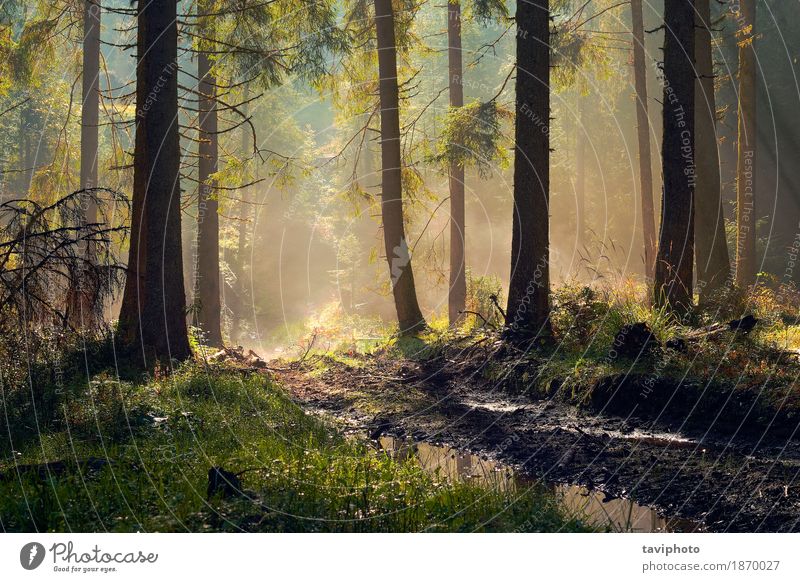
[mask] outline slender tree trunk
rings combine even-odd
[[[449,169],[450,211],[450,270],[448,307],[450,324],[456,324],[462,319],[466,303],[467,290],[465,256],[465,170],[462,164],[451,162]],[[463,74],[461,28],[461,11],[460,0],[449,0],[448,5],[448,47],[450,108],[454,109],[462,107],[464,103],[463,88]]]
[[[584,250],[586,244],[585,239],[586,230],[585,219],[585,156],[586,150],[585,125],[585,114],[586,100],[583,96],[579,95],[578,99],[579,121],[578,130],[576,133],[577,144],[576,159],[576,180],[575,184],[576,204],[576,228],[577,234],[576,239],[579,252]]]
[[[100,0],[84,0],[83,24],[84,28],[83,51],[81,128],[80,189],[90,189],[98,186],[99,114],[100,42],[101,9]],[[71,324],[78,328],[93,327],[100,307],[97,303],[97,286],[99,282],[92,279],[93,273],[88,271],[82,275],[76,287],[70,290],[68,300]],[[91,196],[85,196],[83,207],[83,224],[95,223],[97,219],[97,209]],[[87,261],[93,262],[95,257],[95,248],[89,243],[85,249]]]
[[[25,104],[20,107],[19,114],[19,123],[17,127],[17,149],[18,163],[20,167],[20,171],[14,180],[14,185],[18,194],[23,195],[28,190],[28,185],[25,180],[25,174],[24,170],[27,157],[25,140],[27,135],[26,120],[26,116],[25,112],[28,104]]]
[[[22,167],[19,177],[18,188],[21,195],[26,196],[30,193],[32,182],[36,169],[36,157],[34,153],[32,135],[34,131],[32,120],[33,116],[32,105],[30,101],[21,107],[20,112],[19,139],[19,156]]]
[[[82,189],[95,188],[98,184],[99,115],[100,43],[101,9],[100,0],[84,0],[84,31],[83,54],[82,93],[80,186]],[[84,218],[87,223],[96,222],[97,208],[91,203],[84,208]]]
[[[697,185],[695,189],[695,247],[698,284],[701,302],[707,299],[726,284],[730,277],[730,260],[727,245],[721,195],[721,183],[718,146],[716,131],[716,102],[714,90],[714,79],[711,30],[710,25],[710,0],[696,0],[697,13],[696,36],[696,53],[698,81],[695,88]]]
[[[379,76],[382,176],[382,216],[386,256],[388,261],[400,333],[409,334],[424,328],[426,324],[418,304],[411,262],[410,250],[404,228],[403,215],[401,149],[399,115],[399,93],[397,75],[397,49],[395,41],[394,18],[392,0],[374,0],[375,7]]]
[[[515,159],[513,197],[513,222],[511,260],[511,274],[506,319],[512,337],[550,337],[549,242],[549,170],[550,148],[549,137],[550,115],[550,57],[549,0],[518,0],[516,13],[517,37],[516,61],[517,65],[516,88]]]
[[[185,317],[186,309],[181,248],[180,181],[180,154],[178,125],[177,0],[139,0],[138,7],[136,137],[134,157],[134,207],[128,281],[120,318],[124,335],[135,348],[141,348],[145,366],[152,365],[148,358],[163,362],[187,360],[191,355]]]
[[[218,117],[216,107],[216,80],[211,70],[211,64],[208,53],[201,49],[198,55],[199,103],[199,122],[200,134],[198,171],[199,187],[197,223],[196,267],[194,287],[194,314],[195,324],[203,333],[205,344],[220,348],[223,344],[221,326],[221,304],[219,246],[219,224],[218,201],[216,194],[216,181],[210,177],[218,171]],[[201,2],[201,11],[206,12]]]
[[[642,0],[631,0],[632,18],[634,79],[636,99],[637,123],[637,133],[639,148],[639,174],[644,246],[645,275],[648,280],[652,280],[656,254],[656,231],[654,214],[653,185],[650,139],[650,126],[648,112],[647,69],[645,59],[644,30]]]
[[[660,237],[655,272],[654,300],[657,305],[665,305],[681,317],[691,312],[693,297],[694,222],[695,156],[694,102],[696,77],[694,68],[695,22],[694,0],[675,0],[665,3],[663,130],[662,161],[664,186]]]
[[[757,127],[756,110],[757,78],[755,48],[755,21],[756,13],[755,0],[740,0],[740,11],[737,15],[739,26],[739,63],[738,80],[739,84],[738,119],[737,201],[736,284],[741,287],[747,287],[755,282],[757,268],[756,261],[756,208],[755,204]]]

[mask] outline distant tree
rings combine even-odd
[[[612,0],[600,0],[588,3],[583,0],[556,0],[551,3],[552,27],[550,42],[551,56],[551,75],[550,84],[552,93],[557,94],[572,90],[576,93],[576,105],[569,110],[575,119],[575,148],[564,162],[574,161],[573,186],[575,197],[576,251],[585,260],[591,252],[591,245],[587,245],[587,233],[593,230],[588,225],[586,209],[590,198],[586,190],[587,172],[587,145],[592,143],[587,127],[595,123],[600,111],[591,105],[600,101],[615,102],[618,88],[597,90],[614,72],[614,58],[608,48],[608,34],[605,28],[618,29],[619,16],[613,12],[622,5]],[[550,165],[557,165],[561,162],[555,159]],[[604,240],[598,240],[599,245],[604,245]],[[569,103],[562,98],[561,103]]]
[[[392,0],[374,0],[379,79],[381,155],[382,196],[381,209],[386,257],[388,262],[400,334],[409,334],[423,329],[426,325],[418,303],[411,261],[410,246],[406,237],[403,214],[401,135],[400,131],[397,50],[395,39],[395,21]]]
[[[465,168],[463,160],[466,154],[462,153],[455,159],[450,159],[448,171],[450,200],[450,261],[448,306],[449,322],[455,325],[461,318],[465,309],[467,292],[465,251],[466,245],[465,195]],[[462,45],[462,0],[448,0],[447,11],[449,96],[451,111],[464,107],[464,79]],[[485,22],[506,15],[506,6],[502,0],[471,0],[471,7],[476,19]],[[451,147],[466,147],[462,144],[451,144]]]
[[[94,188],[98,186],[100,79],[101,15],[102,8],[100,0],[83,0],[84,7],[83,16],[83,56],[82,85],[80,189]],[[93,204],[87,204],[85,208],[85,222],[90,223],[96,220],[97,210]]]
[[[575,179],[576,211],[576,229],[577,233],[576,240],[578,249],[585,249],[586,240],[586,219],[585,215],[586,201],[585,183],[586,179],[586,140],[582,134],[585,130],[587,98],[583,94],[578,94],[578,120],[576,136],[576,142],[577,146],[575,168],[576,166]]]
[[[654,213],[652,168],[650,138],[650,126],[648,112],[647,69],[645,61],[644,30],[642,0],[631,0],[633,44],[633,60],[639,158],[639,175],[642,216],[643,222],[645,273],[648,280],[652,280],[656,253],[656,231]]]
[[[136,127],[134,158],[133,216],[127,278],[120,315],[121,339],[133,349],[140,349],[145,366],[153,365],[151,358],[163,362],[187,360],[191,355],[188,337],[181,245],[180,176],[180,156],[178,106],[178,62],[177,0],[138,0],[137,20]]]
[[[465,173],[463,165],[451,160],[449,167],[450,215],[450,262],[448,307],[449,321],[452,325],[457,323],[463,315],[466,303],[467,288],[466,283],[465,244]],[[459,0],[448,0],[448,19],[447,23],[448,41],[449,96],[451,108],[461,108],[464,104],[462,43],[461,34],[461,4]]]
[[[198,156],[198,189],[197,242],[196,246],[197,262],[195,271],[193,312],[195,325],[202,331],[204,342],[210,346],[219,347],[223,345],[221,317],[219,210],[216,175],[219,166],[217,80],[212,70],[211,54],[214,50],[213,43],[205,39],[211,36],[207,23],[211,17],[205,15],[214,13],[214,5],[208,0],[203,0],[198,3],[198,18],[203,39],[198,44],[197,52],[198,101],[198,125],[199,133]]]
[[[98,186],[100,77],[100,55],[101,7],[100,0],[83,0],[83,32],[81,126],[80,175],[80,190],[89,190]],[[88,270],[84,277],[77,278],[77,288],[71,288],[68,295],[69,313],[73,326],[80,328],[90,328],[94,326],[93,314],[97,313],[97,292],[98,282],[91,279]],[[84,212],[82,220],[85,225],[95,223],[97,219],[97,209],[91,197],[87,195],[83,207]],[[87,244],[85,250],[87,261],[91,262],[96,254],[92,244]]]
[[[712,44],[710,0],[696,0],[697,15],[696,40],[697,81],[695,91],[697,185],[695,189],[695,251],[699,292],[701,302],[714,295],[730,278],[730,264],[722,205],[719,154],[716,126],[716,106]]]
[[[9,116],[18,120],[13,141],[14,153],[7,147],[2,164],[11,170],[2,177],[10,177],[9,183],[18,195],[52,197],[56,190],[76,189],[79,181],[73,177],[74,161],[79,159],[79,150],[71,146],[80,140],[61,139],[71,134],[72,95],[66,78],[73,73],[64,74],[64,66],[76,56],[76,45],[66,33],[82,29],[84,5],[82,1],[53,0],[45,3],[6,2],[0,11],[2,18],[10,19],[0,25],[0,97],[7,93],[14,103],[0,106],[3,117]],[[63,119],[60,132],[47,120]],[[5,127],[2,132],[8,135],[10,128]]]
[[[736,284],[741,287],[747,287],[755,282],[757,268],[756,259],[756,169],[757,135],[756,103],[757,87],[757,66],[755,50],[756,0],[740,0],[739,11],[736,15],[739,29],[738,34],[739,60],[738,71],[738,138],[737,161],[737,217]]]
[[[666,3],[664,12],[665,28],[663,75],[663,142],[662,146],[663,188],[661,230],[655,272],[655,304],[666,306],[680,316],[688,314],[692,307],[693,295],[694,223],[695,155],[695,119],[694,115],[695,79],[694,53],[695,49],[695,0],[675,0]]]
[[[516,15],[517,33],[516,54],[516,103],[514,181],[513,192],[513,223],[511,257],[511,273],[506,318],[506,322],[512,337],[536,338],[550,336],[549,239],[550,81],[550,13],[549,0],[518,0]]]
[[[236,230],[236,246],[231,265],[234,277],[233,293],[234,297],[230,303],[226,297],[226,304],[232,304],[232,325],[230,334],[232,342],[236,343],[239,338],[242,322],[245,317],[245,311],[244,307],[247,290],[245,283],[245,256],[247,244],[248,226],[252,212],[251,211],[249,189],[246,185],[238,190],[242,199],[239,203],[239,219]],[[247,127],[243,125],[241,129],[239,150],[242,159],[246,158],[251,148],[249,143],[250,135]],[[250,93],[247,84],[244,88],[244,112],[248,117],[250,113],[249,99]]]
[[[311,84],[327,72],[327,59],[343,50],[344,36],[336,25],[336,13],[334,0],[320,0],[311,4],[295,0],[243,0],[234,4],[223,0],[200,0],[190,21],[193,25],[190,33],[195,41],[193,49],[197,59],[197,104],[198,160],[197,166],[198,200],[193,299],[193,322],[203,333],[205,344],[219,347],[223,345],[222,322],[222,291],[220,253],[220,204],[227,186],[220,184],[220,137],[240,126],[245,130],[245,143],[250,142],[249,152],[242,150],[242,159],[267,160],[257,145],[255,129],[247,110],[248,96],[243,103],[229,103],[230,95],[241,96],[237,88],[254,84],[265,88],[277,85],[290,73]],[[223,113],[234,113],[234,121],[230,122],[223,117]],[[247,186],[237,179],[233,183],[243,191]]]

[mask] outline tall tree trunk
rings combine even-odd
[[[99,115],[100,43],[101,9],[100,0],[84,0],[84,31],[83,54],[82,92],[80,185],[82,189],[96,188],[98,184]],[[87,223],[96,222],[97,208],[91,203],[84,208],[84,218]]]
[[[98,186],[99,114],[100,42],[101,10],[100,0],[84,0],[83,24],[84,28],[83,51],[81,128],[80,189],[90,189]],[[71,324],[75,327],[81,328],[92,327],[95,322],[95,315],[99,315],[97,301],[97,281],[93,280],[91,272],[87,271],[77,283],[77,287],[70,290],[68,299]],[[83,222],[88,225],[97,221],[97,209],[91,196],[85,196],[83,206]],[[87,261],[94,262],[95,250],[89,243],[85,249]]]
[[[144,205],[147,189],[147,179],[144,155],[147,144],[144,124],[141,117],[147,114],[144,108],[151,90],[146,84],[145,79],[147,68],[145,58],[147,54],[144,15],[140,13],[137,17],[136,106],[137,119],[134,140],[134,177],[129,240],[129,248],[125,283],[118,321],[118,333],[123,344],[135,346],[140,337],[141,308],[145,299],[144,290],[144,283],[147,253],[146,240],[146,218],[144,212]],[[139,6],[145,5],[140,1]]]
[[[755,34],[756,0],[741,0],[739,13],[737,17],[739,25],[738,116],[737,203],[736,284],[741,287],[747,287],[755,282],[757,268],[756,261],[756,212],[755,208],[757,123],[756,112],[757,77],[755,47]]]
[[[397,313],[400,334],[409,334],[424,328],[426,324],[418,304],[411,262],[410,250],[404,228],[403,215],[401,149],[399,113],[399,93],[397,75],[397,57],[392,0],[375,0],[375,10],[379,75],[382,175],[382,217],[386,255],[389,266],[395,305]]]
[[[120,320],[124,337],[133,347],[142,349],[143,364],[152,365],[148,358],[163,362],[187,360],[191,355],[185,317],[186,309],[181,248],[180,181],[180,154],[178,125],[177,0],[138,0],[136,139],[134,157],[134,207],[128,275]]]
[[[678,315],[687,315],[692,307],[693,291],[694,227],[695,150],[694,125],[695,70],[694,66],[695,24],[694,0],[674,0],[665,3],[663,131],[662,159],[664,188],[663,192],[661,230],[655,272],[654,300],[657,305],[665,305]]]
[[[648,114],[647,70],[645,58],[644,30],[642,0],[631,0],[633,44],[633,60],[637,118],[637,133],[639,148],[639,173],[644,249],[645,275],[648,280],[652,280],[656,254],[656,231],[654,213],[652,168],[650,138],[650,126]]]
[[[576,137],[577,141],[575,190],[576,200],[576,242],[579,252],[582,252],[586,245],[585,238],[586,231],[585,216],[585,175],[586,171],[585,156],[586,151],[585,126],[585,114],[586,100],[582,95],[578,95],[578,100],[579,122]]]
[[[194,313],[195,325],[202,331],[205,344],[220,348],[223,344],[221,326],[221,304],[219,246],[219,224],[218,201],[215,191],[217,184],[210,176],[218,171],[218,120],[216,98],[216,80],[211,70],[211,64],[208,53],[201,47],[198,57],[199,101],[199,188],[197,222],[196,268],[194,286]],[[202,1],[199,6],[201,12],[207,12]]]
[[[18,138],[19,152],[19,157],[22,170],[19,175],[18,186],[19,193],[23,196],[27,196],[30,192],[35,171],[36,159],[34,152],[32,136],[34,129],[32,121],[34,115],[32,103],[29,101],[20,108],[20,121]]]
[[[695,251],[700,301],[706,300],[723,287],[730,277],[730,260],[727,245],[721,195],[721,183],[718,146],[716,131],[716,102],[714,90],[714,77],[712,47],[712,37],[710,27],[710,0],[696,0],[697,14],[696,37],[696,54],[698,79],[695,90],[697,185],[695,189]]]
[[[462,318],[466,303],[467,292],[465,254],[465,170],[462,164],[451,161],[449,169],[450,211],[450,268],[448,310],[450,323],[455,324]],[[463,74],[461,28],[461,9],[460,0],[448,0],[448,28],[449,93],[451,109],[461,108],[464,104],[463,87]]]
[[[513,221],[510,278],[506,322],[512,336],[525,337],[550,337],[549,242],[549,195],[550,57],[549,0],[518,0],[516,13],[517,37],[516,60],[516,93],[515,154],[513,197]]]

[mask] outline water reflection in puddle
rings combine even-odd
[[[687,532],[697,530],[697,525],[688,520],[663,518],[653,509],[627,499],[609,498],[604,493],[590,490],[582,486],[556,485],[551,487],[569,513],[582,515],[584,519],[602,528],[607,528],[612,531],[645,533],[650,532]],[[425,470],[451,480],[468,480],[497,487],[504,491],[525,485],[527,480],[516,476],[512,469],[500,463],[448,447],[432,445],[422,442],[417,443],[388,436],[379,438],[380,447],[395,458],[408,458],[415,456]]]
[[[613,531],[622,532],[644,533],[657,532],[692,532],[698,529],[698,525],[689,520],[674,518],[668,519],[660,516],[656,510],[646,506],[642,506],[630,499],[610,498],[601,492],[590,490],[584,487],[571,485],[559,485],[554,487],[556,494],[560,496],[562,504],[568,511],[584,515],[590,521],[602,527],[606,526]]]

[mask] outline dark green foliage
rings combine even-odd
[[[317,2],[299,2],[295,0],[283,0],[276,2],[264,2],[252,0],[232,11],[219,1],[210,7],[210,13],[221,15],[205,19],[210,21],[208,41],[215,40],[234,54],[234,58],[217,57],[218,61],[228,68],[239,78],[250,79],[256,78],[266,87],[273,86],[289,75],[294,75],[305,81],[312,81],[329,72],[329,66],[332,55],[348,51],[350,45],[348,36],[338,25],[338,17],[335,4],[329,0]]]
[[[496,20],[508,17],[508,9],[504,0],[471,0],[470,5],[473,17],[482,25],[486,25]]]
[[[59,19],[42,17],[30,20],[24,23],[18,35],[14,35],[9,31],[10,38],[0,39],[0,46],[4,46],[0,55],[7,58],[8,73],[15,83],[29,83],[35,72],[37,64],[53,56],[54,46],[53,35],[59,24]]]
[[[491,174],[492,169],[497,161],[506,162],[504,151],[500,146],[502,135],[502,120],[511,116],[507,112],[499,108],[495,100],[484,103],[475,101],[462,107],[449,109],[438,150],[430,159],[435,162],[446,166],[453,162],[467,168],[474,166],[483,178]]]

